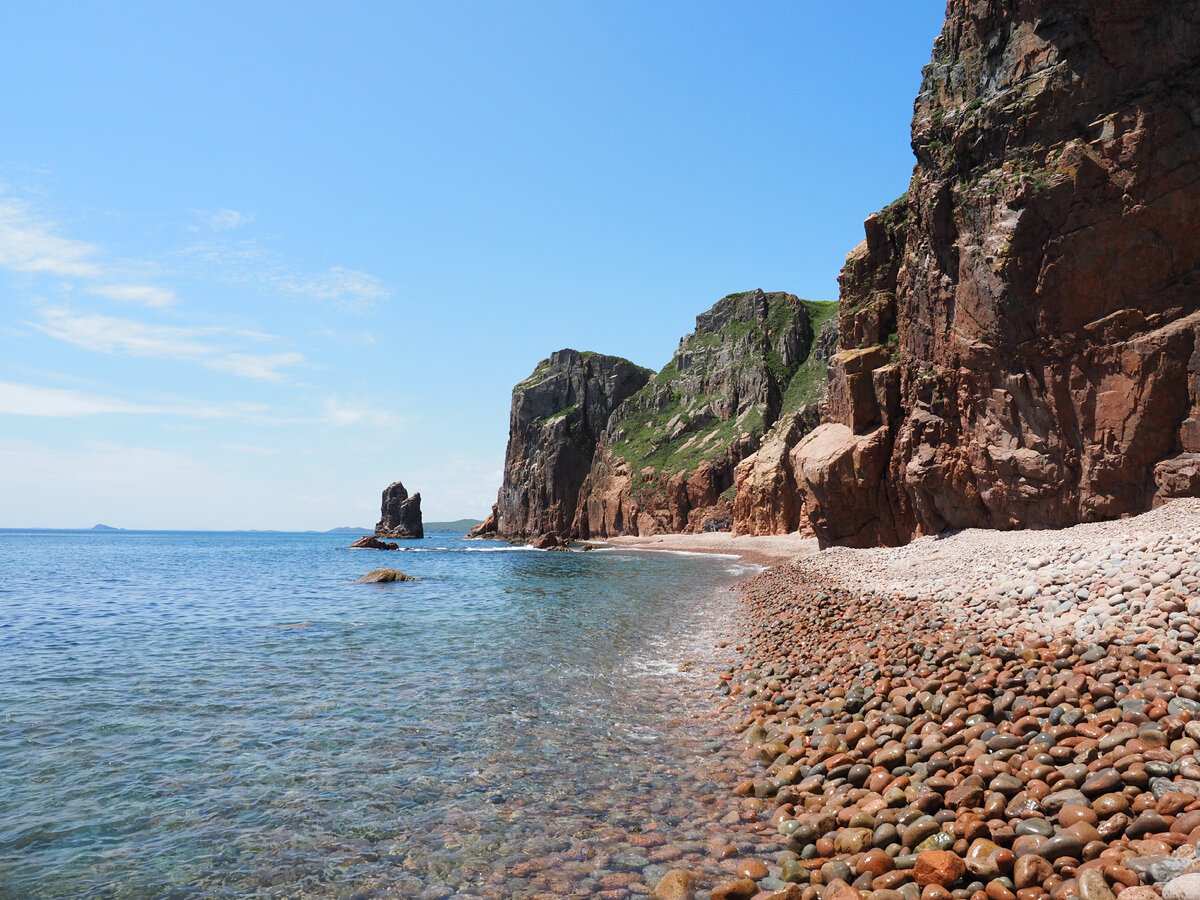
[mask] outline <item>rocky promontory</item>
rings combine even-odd
[[[544,534],[573,538],[702,530],[706,526],[734,527],[737,465],[755,452],[772,428],[803,434],[818,423],[818,403],[824,395],[826,360],[835,340],[832,304],[811,303],[785,293],[756,290],[726,296],[697,318],[695,331],[681,339],[678,351],[658,374],[618,358],[564,350],[543,361],[529,378],[514,387],[504,482],[491,518],[471,534],[521,539]]]
[[[736,471],[739,463],[757,451],[763,438],[777,422],[803,430],[817,423],[817,403],[824,394],[824,363],[817,352],[823,327],[832,319],[833,304],[810,303],[790,294],[755,290],[726,296],[697,318],[695,330],[683,338],[671,361],[613,414],[600,441],[571,532],[578,537],[699,531],[711,523],[727,528],[733,526]]]
[[[592,465],[596,447],[614,409],[645,385],[653,373],[619,357],[562,349],[539,363],[532,374],[513,388],[503,483],[491,516],[467,536],[497,536],[511,539],[544,536],[570,537],[580,499],[580,490]]]

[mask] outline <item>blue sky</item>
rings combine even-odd
[[[486,515],[501,477],[511,387],[552,351],[567,346],[617,354],[658,369],[702,311],[726,293],[759,287],[834,300],[843,257],[862,239],[862,219],[906,190],[913,160],[907,141],[912,104],[944,14],[943,0],[840,3],[448,3],[9,4],[0,15],[8,46],[0,59],[0,114],[9,125],[0,152],[0,527],[262,528],[315,529],[374,523],[383,487],[397,478],[422,495],[426,520]]]

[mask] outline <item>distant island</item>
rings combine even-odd
[[[103,524],[96,524],[89,530],[96,531],[123,531],[125,529]]]
[[[425,523],[425,530],[432,532],[466,533],[476,526],[482,524],[482,520],[466,518],[458,520],[441,522],[431,522]]]
[[[483,522],[482,520],[467,518],[457,520],[425,523],[425,529],[430,532],[465,533]],[[323,533],[332,534],[372,534],[373,528],[344,526],[330,529]]]

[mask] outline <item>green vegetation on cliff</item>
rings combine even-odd
[[[823,325],[837,317],[838,303],[831,301],[809,301],[804,301],[808,311],[814,337],[808,357],[795,370],[784,393],[780,414],[780,419],[796,411],[806,404],[815,403],[823,399],[826,393],[828,376],[828,361],[812,352]]]
[[[547,358],[539,362],[531,374],[514,386],[513,390],[514,394],[526,390],[542,381],[555,372],[555,368],[552,364],[551,358]],[[602,357],[615,363],[625,364],[650,375],[654,374],[652,369],[640,366],[625,358],[602,354],[591,351],[580,351],[579,355],[584,361]]]
[[[788,294],[755,291],[728,295],[697,319],[697,330],[685,338],[675,356],[651,381],[617,410],[610,428],[612,455],[629,461],[636,483],[693,471],[703,462],[723,458],[743,434],[757,439],[779,416],[823,394],[826,363],[813,358],[812,351],[821,326],[836,314],[836,304],[805,301]],[[642,469],[653,468],[654,475],[643,479]]]

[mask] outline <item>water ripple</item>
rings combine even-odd
[[[686,761],[700,750],[677,723],[702,707],[687,699],[700,675],[679,671],[678,661],[707,645],[712,585],[729,583],[729,561],[627,553],[476,552],[481,545],[440,541],[409,544],[429,552],[394,555],[345,549],[343,536],[157,533],[0,533],[0,880],[0,897],[165,897],[444,896],[490,881],[521,897],[520,878],[503,878],[507,866],[536,852],[565,852],[626,816],[637,828],[651,812],[623,811],[622,800],[656,789],[688,792]],[[401,565],[421,582],[357,586],[355,577],[380,564]]]

